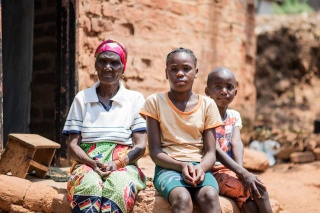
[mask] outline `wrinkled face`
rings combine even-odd
[[[205,90],[206,95],[213,99],[216,103],[218,107],[222,107],[223,108],[228,107],[228,106],[233,100],[237,93],[236,81],[234,75],[233,75],[229,72],[223,70],[214,74],[214,75],[211,81],[208,85]]]
[[[166,77],[169,81],[170,86],[171,90],[179,92],[183,92],[192,89],[193,82],[198,71],[192,58],[190,55],[184,52],[180,52],[173,54],[169,59],[166,65]]]
[[[115,53],[110,51],[108,51],[100,53],[96,60],[95,64],[95,68],[98,74],[99,81],[103,84],[113,84],[118,82],[124,72],[124,67],[122,63],[119,55]]]

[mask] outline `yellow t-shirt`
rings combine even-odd
[[[167,93],[161,93],[157,94],[154,94],[148,97],[140,113],[141,116],[145,118],[148,116],[153,118],[160,122],[161,146],[163,151],[171,157],[177,160],[182,161],[200,162],[203,155],[203,134],[204,130],[217,127],[218,126],[223,125],[216,103],[211,99],[205,96],[199,95],[198,103],[195,108],[187,112],[183,112],[176,108],[169,98]]]

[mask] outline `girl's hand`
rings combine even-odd
[[[201,165],[199,164],[197,164],[194,168],[195,170],[194,181],[196,184],[196,185],[200,184],[204,181],[205,175],[205,173]]]
[[[193,164],[191,163],[185,163],[183,166],[182,171],[182,175],[184,180],[187,184],[192,186],[196,186],[196,184],[194,180],[195,173],[195,169]]]

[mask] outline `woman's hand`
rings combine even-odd
[[[116,164],[112,161],[107,162],[103,163],[99,160],[95,160],[96,164],[96,166],[92,169],[96,172],[103,178],[107,178],[111,173],[112,172],[117,170],[117,168]]]
[[[249,172],[245,169],[242,170],[244,171],[239,174],[237,174],[240,180],[243,182],[244,186],[244,192],[245,194],[247,190],[249,190],[251,199],[253,200],[254,198],[254,193],[259,199],[261,196],[257,187],[258,186],[265,190],[266,190],[266,188],[259,178],[259,177]]]

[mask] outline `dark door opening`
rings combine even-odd
[[[77,77],[75,67],[75,23],[76,17],[75,4],[76,0],[60,0],[56,1],[46,0],[26,0],[24,1],[14,0],[8,1],[1,1],[2,19],[3,59],[3,149],[7,141],[8,134],[13,133],[29,133],[38,134],[61,144],[61,148],[56,153],[55,163],[61,164],[60,158],[64,158],[68,159],[66,143],[66,138],[61,133],[67,114],[69,108],[77,90]]]

